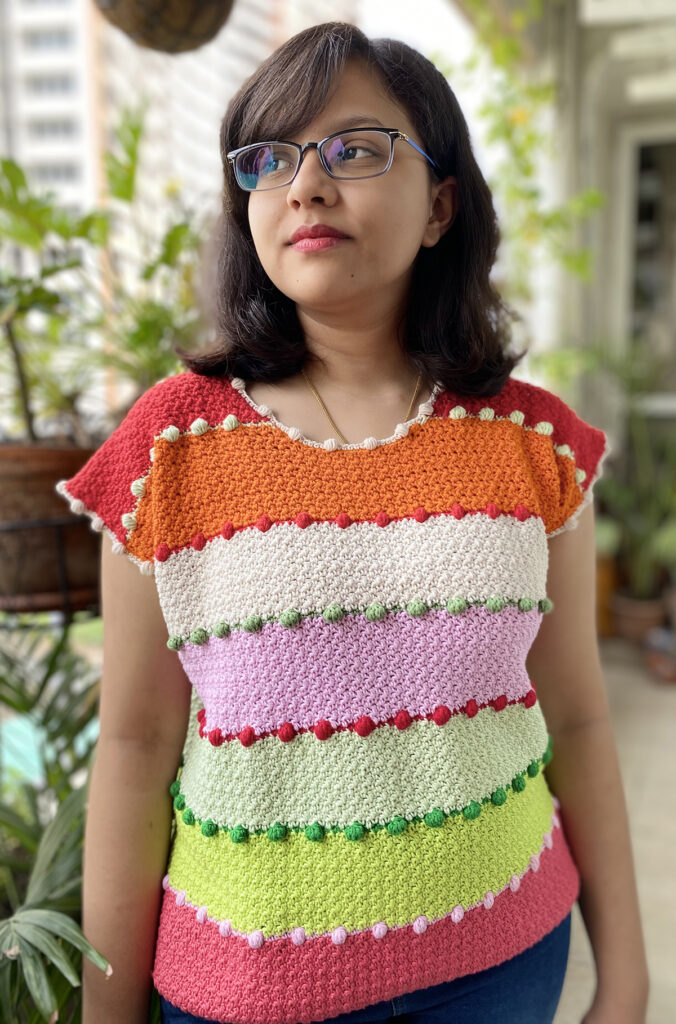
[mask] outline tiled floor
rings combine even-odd
[[[601,640],[603,666],[612,712],[616,741],[629,812],[640,902],[651,978],[648,1024],[676,1024],[676,684],[660,683],[643,668],[640,652],[622,639],[613,638]],[[577,903],[573,911],[573,925],[568,969],[555,1024],[579,1024],[594,995],[595,977],[591,948]]]

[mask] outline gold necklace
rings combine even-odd
[[[336,425],[324,403],[314,386],[305,373],[303,368],[301,372],[316,398],[326,414],[333,428],[337,433],[343,444],[348,444],[344,436]],[[419,373],[416,383],[415,389],[404,421],[405,422],[409,420],[413,406],[420,384],[422,375]]]

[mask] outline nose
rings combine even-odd
[[[326,172],[319,155],[318,145],[315,141],[304,145],[301,151],[299,165],[295,176],[289,187],[289,194],[302,193],[308,188],[324,190],[332,180]],[[314,155],[309,154],[308,150],[315,150]]]

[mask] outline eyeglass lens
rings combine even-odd
[[[388,165],[391,149],[391,139],[387,133],[378,131],[353,130],[327,140],[321,148],[324,159],[334,177],[343,179],[369,177],[382,173]],[[248,190],[256,190],[281,186],[291,181],[295,173],[299,156],[299,151],[289,144],[275,142],[245,150],[236,157],[235,169],[239,183]]]

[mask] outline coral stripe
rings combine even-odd
[[[290,827],[303,827],[316,821],[327,827],[344,828],[355,820],[370,828],[373,823],[390,821],[395,815],[422,816],[434,805],[446,813],[491,796],[497,787],[507,787],[515,776],[544,754],[548,739],[546,725],[538,705],[528,710],[521,703],[497,712],[488,707],[472,718],[454,716],[441,726],[432,721],[417,721],[403,732],[392,728],[378,729],[365,739],[352,731],[337,732],[325,742],[306,732],[285,745],[275,738],[264,740],[249,749],[238,743],[216,747],[207,742],[198,746],[180,776],[180,791],[185,797],[186,804],[200,820],[211,819],[220,826],[244,825],[250,830],[266,829],[278,821]],[[228,778],[229,786],[223,786],[221,779]]]
[[[197,905],[206,905],[209,916],[229,919],[238,931],[262,930],[265,935],[279,935],[300,924],[310,933],[323,933],[341,925],[349,930],[369,926],[381,918],[393,924],[404,924],[424,912],[436,917],[459,905],[468,906],[482,898],[485,891],[501,889],[539,848],[554,806],[542,771],[519,794],[511,790],[504,805],[485,804],[477,818],[469,820],[462,815],[446,817],[438,827],[414,821],[401,833],[393,835],[386,829],[366,832],[360,840],[350,840],[344,832],[327,833],[320,842],[311,842],[303,832],[289,832],[285,838],[273,843],[266,834],[251,836],[243,842],[234,842],[226,831],[205,837],[199,828],[185,824],[176,811],[177,834],[168,869],[170,884]],[[399,811],[406,817],[410,812],[403,794]]]
[[[295,524],[275,526],[264,532],[250,528],[227,540],[220,535],[200,549],[188,548],[156,565],[157,586],[170,633],[187,637],[196,627],[211,628],[216,622],[239,623],[251,614],[274,619],[290,608],[302,614],[318,614],[334,603],[350,610],[364,610],[375,601],[386,609],[405,606],[413,599],[442,603],[457,595],[482,602],[495,594],[512,601],[527,597],[537,601],[546,597],[547,543],[540,520],[534,518],[522,523],[510,517],[490,518],[487,514],[456,519],[451,515],[420,522],[410,519],[384,527],[359,523],[342,530],[336,523],[319,523],[303,529]]]
[[[307,1024],[406,994],[411,987],[424,988],[450,981],[464,974],[483,970],[519,954],[547,934],[568,914],[579,893],[579,876],[561,827],[553,829],[553,848],[542,851],[538,871],[527,870],[516,892],[509,888],[497,895],[491,908],[479,907],[465,913],[460,922],[447,915],[418,933],[412,927],[390,928],[381,940],[368,930],[347,937],[343,944],[328,935],[296,944],[289,938],[265,943],[258,950],[236,935],[225,937],[213,921],[198,922],[195,910],[188,906],[178,907],[171,889],[164,892],[153,978],[159,992],[186,1012],[208,1015],[238,1024]]]
[[[472,510],[494,503],[499,512],[512,513],[521,505],[543,519],[548,531],[558,526],[584,497],[575,480],[575,463],[567,456],[555,455],[550,436],[524,430],[509,419],[493,421],[431,417],[425,424],[413,424],[407,437],[377,448],[328,451],[296,443],[277,427],[264,423],[228,430],[218,426],[200,435],[186,434],[172,442],[160,436],[155,442],[155,462],[151,473],[155,537],[173,549],[189,543],[197,532],[213,538],[228,521],[236,528],[254,524],[263,513],[274,522],[292,520],[302,511],[319,520],[332,520],[342,513],[354,520],[374,520],[382,511],[392,518],[411,517],[420,505],[430,513],[447,512],[455,505]],[[238,473],[213,475],[215,465],[238,465]],[[176,481],[189,478],[192,485],[177,498]],[[560,508],[556,500],[562,486],[569,506]],[[388,479],[387,508],[383,508],[382,478]],[[152,537],[144,536],[150,558],[154,551]],[[419,466],[427,466],[422,490]]]

